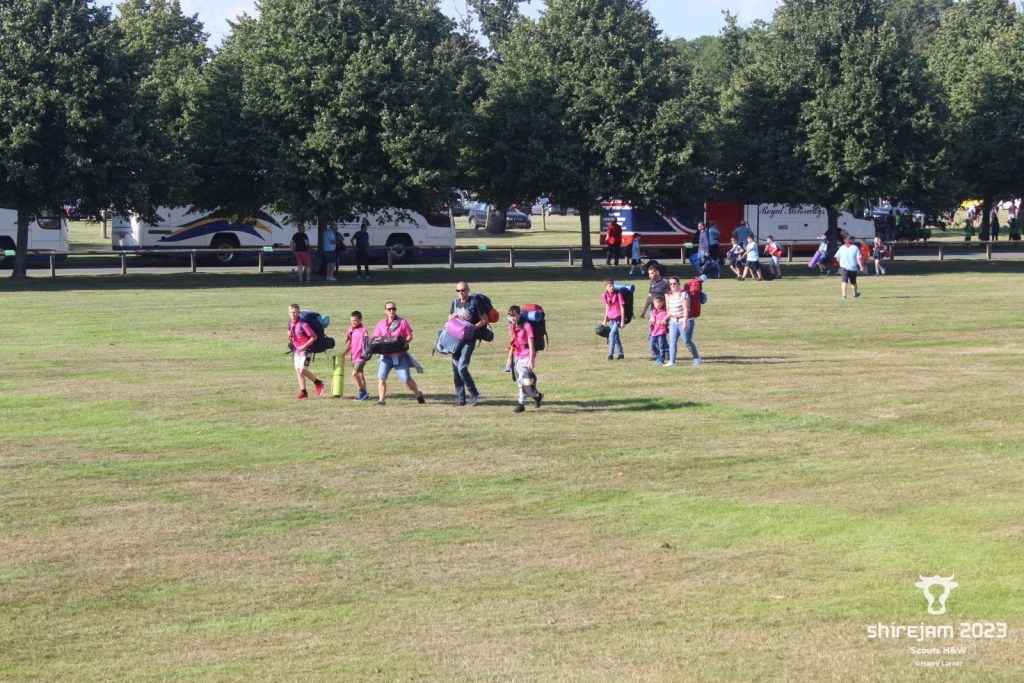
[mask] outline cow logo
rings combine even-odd
[[[914,584],[923,591],[928,602],[928,613],[932,615],[941,615],[945,613],[946,609],[946,601],[951,591],[959,586],[958,582],[953,581],[954,575],[947,577],[941,577],[937,575],[930,577],[919,576],[920,581]],[[944,588],[943,592],[937,597],[932,593],[931,589],[936,586],[940,586]],[[936,601],[938,602],[938,608],[935,607]]]

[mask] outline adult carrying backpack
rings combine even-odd
[[[616,283],[613,286],[615,292],[621,294],[623,299],[623,325],[627,325],[634,319],[634,303],[635,285],[628,283]]]
[[[529,322],[534,332],[534,350],[540,351],[545,349],[547,340],[546,323],[544,310],[540,305],[534,304],[523,304],[521,312],[521,319],[525,322]]]
[[[690,318],[700,317],[702,304],[707,302],[707,297],[702,290],[703,279],[698,277],[686,282],[685,289],[689,294],[690,298],[689,315]]]
[[[299,319],[299,323],[306,323],[316,335],[317,339],[308,349],[306,353],[321,353],[326,351],[335,347],[336,343],[334,339],[326,335],[325,329],[330,323],[330,317],[326,314],[321,315],[314,311],[304,310],[300,310]],[[293,346],[289,341],[289,349],[294,351]]]

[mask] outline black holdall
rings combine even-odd
[[[594,331],[596,335],[600,337],[607,338],[610,336],[611,328],[606,325],[600,324],[595,326]]]

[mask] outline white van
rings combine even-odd
[[[283,249],[289,246],[297,227],[281,215],[262,210],[248,223],[235,223],[215,212],[189,212],[186,207],[158,208],[158,222],[151,226],[137,216],[115,217],[112,226],[112,247],[116,250],[207,248],[217,250],[210,260],[225,266],[235,262],[239,255],[233,249],[270,246]],[[455,227],[450,215],[446,213],[432,213],[426,216],[412,211],[390,210],[366,216],[372,256],[385,256],[385,250],[391,250],[394,259],[401,261],[430,250],[449,249],[455,244]],[[338,233],[348,246],[362,223],[362,216],[350,221],[338,222]],[[317,247],[318,234],[315,228],[307,226],[311,247]]]
[[[41,217],[29,223],[28,230],[28,250],[46,250],[60,252],[67,252],[69,244],[68,231],[66,222],[62,216],[58,214]],[[17,242],[17,210],[8,208],[0,208],[0,263],[6,260],[5,251],[15,251]]]

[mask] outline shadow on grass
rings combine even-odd
[[[804,361],[782,357],[772,356],[714,356],[702,355],[702,359],[707,363],[731,365],[769,365],[792,364],[804,363]]]
[[[555,399],[550,400],[544,399],[541,410],[552,408],[559,412],[614,412],[667,411],[689,409],[704,407],[706,405],[698,402],[664,398],[624,397],[620,399],[613,399],[589,401],[563,401]]]

